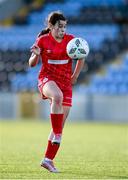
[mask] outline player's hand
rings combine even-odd
[[[77,77],[73,75],[71,77],[71,81],[72,85],[76,84],[77,80],[78,77]]]
[[[33,45],[30,49],[31,52],[37,55],[40,55],[41,50],[40,49],[37,45]]]

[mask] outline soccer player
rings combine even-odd
[[[58,11],[54,11],[56,12],[51,12],[48,16],[47,21],[47,25],[46,29],[42,30],[38,36],[36,41],[32,47],[31,50],[32,53],[29,59],[29,66],[32,67],[36,66],[40,57],[41,57],[42,65],[39,73],[38,80],[38,86],[42,99],[49,99],[51,107],[50,114],[51,123],[52,129],[49,136],[48,140],[48,144],[46,150],[44,158],[41,162],[41,166],[54,173],[59,172],[53,164],[53,160],[59,148],[61,141],[63,128],[71,107],[72,105],[72,85],[75,84],[84,64],[84,60],[78,60],[75,67],[73,74],[72,71],[72,59],[67,56],[66,49],[67,44],[74,36],[66,33],[66,29],[67,21],[63,14]]]

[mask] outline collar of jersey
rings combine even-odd
[[[49,37],[57,43],[59,44],[64,40],[65,36],[65,34],[63,40],[60,42],[56,41],[54,37],[52,35],[50,31],[49,33]]]

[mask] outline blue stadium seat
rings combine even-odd
[[[29,27],[25,26],[21,27],[16,26],[9,28],[1,28],[0,26],[0,45],[1,43],[0,49],[4,50],[11,49],[15,50],[18,49],[29,49],[34,42],[38,33],[40,32],[42,28],[40,24],[39,26],[32,25],[28,26]],[[99,49],[101,45],[102,47],[102,42],[107,38],[111,39],[115,39],[117,37],[119,30],[118,26],[114,25],[102,25],[103,26],[95,25],[78,25],[72,26],[74,25],[69,25],[67,29],[68,32],[77,36],[85,38],[88,42],[90,46],[91,49]]]
[[[17,74],[16,76],[11,79],[11,89],[13,92],[22,91],[32,91],[30,90],[36,91],[37,89],[37,80],[38,72],[40,68],[40,65],[38,65],[34,68],[28,69],[26,73],[24,74],[20,74],[22,73]]]
[[[128,94],[128,66],[126,65],[128,60],[128,54],[126,54],[122,60],[122,64],[119,66],[110,66],[107,68],[106,75],[104,76],[94,76],[91,80],[91,82],[88,87],[88,93],[97,94],[106,94],[119,95]]]
[[[124,4],[125,3],[124,0],[85,0],[87,1],[83,0],[79,0],[79,3],[83,5],[84,6],[90,7],[93,6],[119,6]],[[73,4],[74,2],[74,0],[69,0],[69,2]]]

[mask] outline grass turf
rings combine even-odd
[[[47,123],[43,123],[39,121],[23,121],[11,122],[13,121],[5,122],[1,121],[0,124],[0,179],[128,179],[128,125],[115,124],[85,123],[69,123],[65,126],[63,139],[61,147],[55,161],[56,166],[61,172],[57,174],[53,174],[44,169],[41,169],[39,165],[40,161],[43,156],[47,142],[47,137],[49,133],[50,129],[50,125]]]

